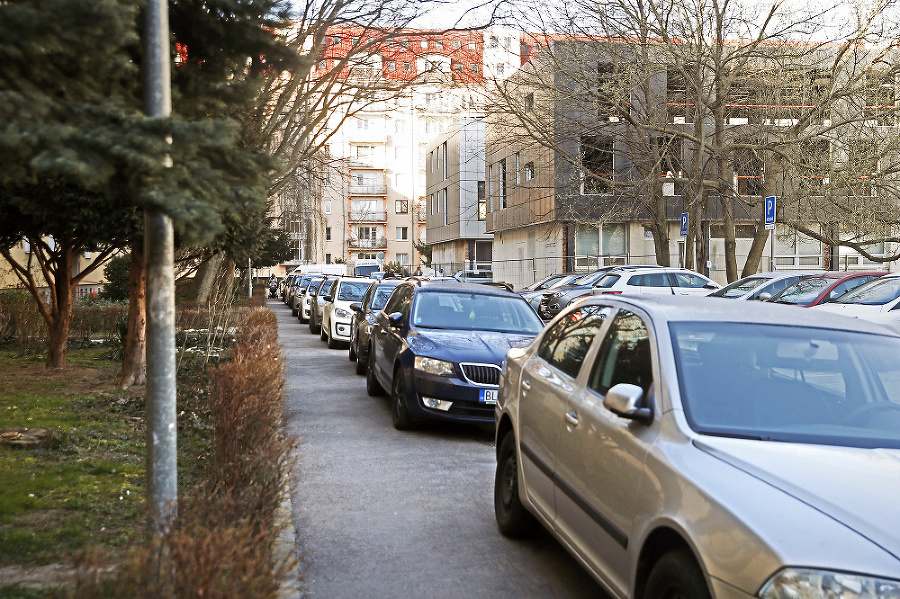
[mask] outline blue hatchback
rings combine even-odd
[[[435,283],[409,281],[398,285],[380,314],[376,318],[368,349],[367,393],[378,396],[389,389],[393,424],[398,429],[410,429],[423,420],[445,420],[492,424],[502,363],[509,348],[525,346],[543,329],[543,323],[531,306],[519,295],[500,288],[470,283]]]

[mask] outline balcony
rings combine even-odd
[[[349,247],[353,249],[387,249],[387,240],[384,238],[379,238],[375,239],[350,239],[349,243]]]
[[[371,184],[357,185],[351,184],[349,192],[351,196],[354,195],[385,195],[387,192],[387,185],[383,184]]]
[[[349,218],[350,222],[358,223],[359,222],[386,222],[387,220],[386,211],[382,210],[351,210],[349,213]]]

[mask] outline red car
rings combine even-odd
[[[865,283],[880,277],[888,273],[875,271],[863,272],[831,271],[805,277],[783,289],[769,300],[777,303],[792,304],[807,307],[829,302]]]

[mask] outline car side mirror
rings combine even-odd
[[[624,418],[646,422],[650,421],[652,417],[651,409],[640,405],[644,395],[643,389],[636,385],[625,383],[619,383],[609,389],[603,401],[603,406],[615,414]]]
[[[711,290],[715,290],[719,289],[719,285],[712,283],[708,283],[703,286],[703,288]]]
[[[402,326],[404,318],[403,313],[399,312],[394,312],[387,316],[389,325],[396,328]]]
[[[330,295],[325,295],[320,298],[323,302],[328,302],[332,301],[333,297]]]
[[[362,304],[359,302],[354,302],[349,305],[351,310],[355,312],[360,313],[362,312]]]
[[[768,301],[773,297],[772,293],[764,292],[758,295],[756,299],[760,301]]]

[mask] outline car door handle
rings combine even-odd
[[[529,390],[530,390],[531,386],[530,381],[526,380],[523,380],[521,384],[524,389]]]
[[[574,409],[572,412],[566,413],[565,418],[568,423],[572,426],[577,426],[579,421],[577,413]]]

